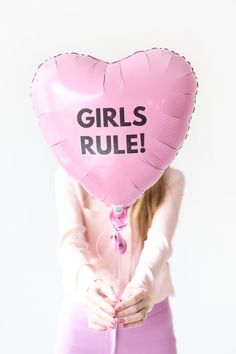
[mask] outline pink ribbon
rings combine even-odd
[[[114,230],[114,231],[110,238],[112,243],[113,249],[114,247],[116,254],[117,252],[119,262],[118,263],[120,268],[120,255],[124,254],[126,252],[127,248],[127,244],[126,242],[119,231],[123,229],[128,223],[128,208],[130,207],[115,206],[110,208],[110,212],[109,214],[111,223],[112,223]],[[116,351],[116,341],[118,326],[118,322],[114,330],[110,329],[112,338],[111,339],[111,354],[114,354]],[[121,295],[119,291],[116,295],[117,301],[121,301]],[[118,283],[120,284],[120,270],[119,268],[118,277]],[[120,289],[120,285],[119,286]]]
[[[125,207],[121,208],[121,212],[116,212],[112,206],[110,209],[109,217],[110,215],[110,220],[114,228],[114,232],[111,236],[110,238],[113,246],[115,250],[118,254],[123,254],[126,252],[127,246],[126,242],[119,232],[122,229],[128,224],[128,208],[130,207]]]

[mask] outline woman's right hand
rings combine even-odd
[[[109,327],[114,329],[116,325],[116,318],[113,318],[116,316],[114,307],[119,300],[116,300],[114,291],[112,287],[100,279],[94,279],[90,285],[87,290],[85,299],[84,300],[84,304],[86,308],[88,315],[88,323],[89,327],[93,329],[98,331],[105,330]]]

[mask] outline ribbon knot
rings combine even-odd
[[[126,242],[119,231],[123,229],[128,223],[128,208],[130,207],[123,207],[119,205],[117,206],[113,206],[110,208],[110,212],[109,214],[111,223],[112,223],[114,230],[114,231],[110,238],[112,243],[113,247],[118,254],[123,254],[125,253],[127,248],[127,244]]]

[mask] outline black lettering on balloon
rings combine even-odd
[[[106,146],[105,151],[103,148],[102,150],[101,143],[101,136],[96,136],[96,140],[97,150],[99,154],[109,154],[111,151],[112,147],[111,140],[111,136],[106,136]]]
[[[98,154],[105,155],[113,153],[116,154],[128,154],[142,152],[140,153],[145,153],[145,137],[144,133],[138,133],[136,134],[128,134],[127,133],[125,143],[123,139],[119,141],[119,135],[108,135],[104,136],[104,134],[93,137],[88,135],[80,136],[81,152],[83,154]],[[134,116],[141,120],[130,120],[132,119],[125,120],[125,108],[120,106],[118,117],[115,109],[111,107],[95,108],[95,113],[93,116],[93,110],[89,108],[82,108],[77,114],[77,123],[83,128],[89,128],[95,124],[97,128],[105,128],[110,125],[114,127],[124,127],[134,125],[141,126],[147,123],[147,117],[139,111],[145,111],[145,106],[136,106],[133,111]],[[121,141],[123,141],[124,146],[120,146]]]
[[[134,109],[134,113],[136,117],[141,118],[141,122],[134,121],[133,124],[138,126],[146,124],[146,120],[147,120],[146,116],[143,115],[139,113],[139,110],[145,110],[145,107],[141,106],[139,106]]]
[[[118,146],[118,135],[114,135],[113,137],[114,141],[113,139],[114,143],[114,153],[117,154],[124,154],[125,152],[125,150],[120,150]]]
[[[81,142],[81,146],[82,154],[86,154],[86,150],[92,154],[96,154],[95,153],[91,148],[91,147],[93,144],[93,138],[89,136],[81,136],[80,138]],[[87,138],[87,142],[86,140]]]
[[[144,153],[145,152],[144,143],[144,133],[140,133],[141,146],[142,146],[140,150],[140,152]]]
[[[120,107],[120,122],[121,124],[119,125],[124,126],[130,126],[133,124],[130,122],[125,122],[125,118],[124,107]]]
[[[108,122],[109,122],[114,126],[119,126],[114,120],[115,116],[116,118],[116,113],[115,109],[111,108],[103,108],[104,127],[108,127]],[[108,114],[111,113],[110,115]]]
[[[99,108],[96,108],[96,123],[97,127],[101,127],[102,126],[101,123],[101,112]]]
[[[90,113],[90,115],[93,111],[92,110],[88,108],[83,108],[85,109],[80,110],[77,115],[77,120],[80,126],[85,127],[83,128],[90,127],[94,124],[94,117],[88,116],[85,118],[88,119],[88,123],[87,124],[83,122],[82,117],[83,113]]]
[[[126,137],[127,145],[127,153],[137,153],[138,151],[138,149],[132,149],[133,144],[135,146],[137,146],[137,141],[133,142],[132,141],[131,139],[136,138],[137,140],[137,135],[135,134],[131,135],[127,135]]]

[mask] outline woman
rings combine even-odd
[[[127,354],[133,352],[137,354],[177,354],[176,341],[172,320],[172,315],[168,296],[175,296],[174,289],[171,278],[168,260],[172,253],[172,242],[178,219],[185,183],[184,173],[176,168],[168,167],[159,180],[140,197],[129,209],[129,221],[124,230],[123,236],[127,244],[127,251],[117,258],[112,247],[109,237],[113,231],[109,216],[109,208],[101,201],[91,195],[60,166],[55,173],[55,186],[56,206],[59,230],[59,234],[57,247],[59,260],[63,270],[64,296],[59,317],[57,338],[54,354]],[[118,291],[121,295],[121,299],[116,297]]]

